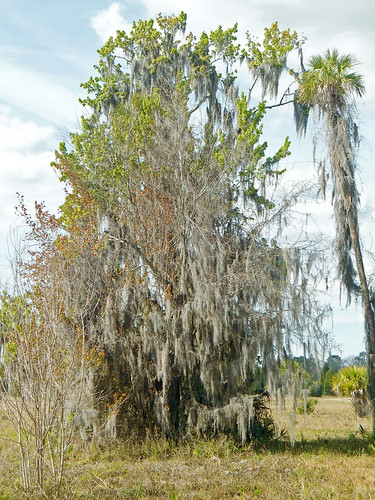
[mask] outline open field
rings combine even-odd
[[[114,499],[119,498],[219,499],[223,498],[306,499],[366,499],[375,498],[375,447],[373,443],[365,439],[359,428],[369,429],[368,419],[356,420],[349,399],[319,398],[313,413],[306,416],[298,415],[295,430],[295,445],[292,450],[287,441],[272,444],[264,448],[238,447],[224,440],[210,441],[197,440],[178,446],[159,441],[133,445],[126,443],[102,446],[92,444],[76,446],[70,453],[66,469],[66,480],[61,498]],[[11,498],[40,498],[36,495],[23,494],[17,475],[17,458],[6,442],[1,442],[0,481],[0,499]],[[290,427],[290,415],[288,409],[282,413],[274,409],[275,417],[282,428]]]

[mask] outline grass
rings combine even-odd
[[[71,452],[68,460],[62,498],[93,499],[228,499],[232,498],[293,499],[366,499],[375,498],[375,448],[373,442],[365,438],[364,431],[370,427],[367,419],[356,420],[349,399],[319,398],[313,413],[306,416],[298,415],[295,427],[295,445],[292,449],[288,440],[275,442],[265,447],[240,447],[223,439],[207,441],[196,439],[177,446],[162,440],[139,443],[122,442],[99,446],[93,443],[77,445]],[[0,499],[27,498],[39,498],[37,492],[33,495],[23,493],[17,475],[16,456],[3,442],[0,449]],[[279,428],[290,428],[290,412],[287,407],[283,413],[275,405],[274,412]]]

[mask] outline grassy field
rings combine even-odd
[[[245,498],[282,499],[364,499],[375,498],[375,445],[365,439],[360,427],[366,430],[370,427],[367,419],[356,420],[349,399],[319,398],[313,413],[306,416],[298,415],[295,427],[295,445],[292,449],[287,440],[260,448],[238,447],[224,440],[210,441],[197,440],[178,446],[159,441],[140,444],[125,443],[99,446],[91,444],[77,446],[70,453],[66,468],[66,480],[61,498],[104,499],[129,498],[206,499]],[[38,494],[23,494],[17,474],[17,458],[4,441],[0,451],[0,499],[11,498],[39,498]],[[282,412],[274,405],[274,414],[280,429],[292,429],[289,408]]]

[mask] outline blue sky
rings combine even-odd
[[[318,52],[329,47],[337,47],[342,53],[353,52],[361,62],[360,70],[366,78],[367,95],[359,104],[361,131],[365,138],[359,158],[360,175],[358,179],[362,203],[362,238],[369,249],[375,236],[375,168],[375,67],[373,22],[375,18],[375,3],[371,0],[269,0],[208,0],[202,1],[147,0],[143,2],[92,0],[65,1],[43,0],[0,0],[0,261],[0,276],[5,281],[10,277],[7,256],[18,240],[12,228],[20,226],[13,209],[17,202],[16,192],[23,193],[30,208],[35,200],[43,201],[54,210],[63,199],[63,191],[49,165],[54,156],[53,152],[69,130],[77,129],[82,112],[77,99],[83,95],[79,85],[94,74],[93,66],[97,61],[97,49],[118,28],[127,29],[133,20],[155,16],[160,12],[167,14],[178,13],[183,9],[188,15],[188,28],[196,33],[216,28],[220,24],[224,27],[232,26],[238,20],[241,36],[248,30],[253,34],[261,36],[264,27],[277,20],[281,28],[289,27],[306,36],[305,55]],[[334,317],[334,331],[337,342],[342,345],[344,356],[364,349],[361,310],[353,308],[346,312],[336,305]],[[309,142],[299,143],[294,139],[293,154],[287,162],[296,178],[313,171]],[[290,115],[288,111],[269,122],[269,132],[275,136],[289,132]],[[316,217],[332,231],[329,204],[325,204]]]

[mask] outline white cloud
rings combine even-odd
[[[4,151],[15,150],[23,150],[36,147],[42,143],[50,140],[54,132],[52,127],[48,126],[39,126],[30,121],[24,122],[17,117],[11,117],[9,111],[4,111],[6,112],[0,115],[0,136],[2,140],[0,148],[0,156]]]
[[[0,191],[8,192],[11,185],[15,191],[21,191],[21,185],[25,183],[35,182],[39,183],[44,181],[46,177],[50,178],[49,171],[49,166],[54,157],[53,151],[43,151],[32,153],[29,151],[4,151],[0,150],[0,181],[2,184]]]
[[[54,153],[50,145],[54,135],[54,129],[49,126],[39,126],[31,121],[23,121],[18,116],[13,116],[9,108],[0,107],[0,197],[1,201],[0,210],[0,251],[1,255],[0,264],[0,279],[5,270],[4,257],[7,253],[6,244],[10,229],[19,225],[15,212],[15,207],[17,203],[17,193],[24,195],[26,204],[29,210],[32,210],[34,201],[45,201],[50,210],[55,211],[63,199],[63,189],[49,163],[54,159]]]
[[[261,7],[254,6],[250,0],[233,0],[230,2],[219,2],[215,0],[207,0],[203,2],[199,0],[191,0],[187,2],[180,0],[163,0],[162,6],[160,0],[144,0],[144,4],[146,8],[149,17],[154,17],[160,12],[168,15],[173,14],[177,15],[182,11],[186,12],[188,16],[188,31],[192,31],[196,34],[202,31],[208,32],[217,28],[220,24],[224,28],[232,27],[237,22],[239,22],[239,28],[243,35],[246,30],[251,30],[258,25],[260,28],[259,32],[253,34],[259,34],[263,31],[263,27],[260,22],[260,15]],[[248,23],[251,19],[251,25]]]
[[[0,97],[1,101],[5,102],[24,109],[50,122],[59,123],[71,123],[77,115],[81,115],[77,94],[70,91],[64,86],[51,80],[49,76],[43,73],[39,73],[26,66],[22,67],[15,65],[13,61],[9,60],[4,56],[0,55],[1,78],[0,81]]]
[[[130,31],[131,24],[126,21],[122,14],[124,10],[124,6],[118,2],[114,2],[106,9],[100,11],[94,15],[91,19],[91,25],[101,40],[105,42],[112,36],[116,36],[116,30],[121,30]]]

